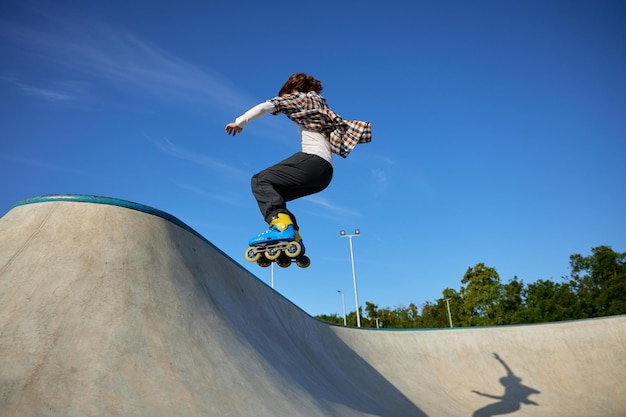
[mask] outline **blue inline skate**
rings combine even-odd
[[[249,240],[249,247],[245,253],[246,260],[250,262],[255,262],[262,267],[269,267],[273,261],[279,266],[284,268],[289,267],[293,261],[301,268],[307,268],[310,264],[310,259],[304,255],[305,249],[299,232],[295,230],[293,222],[290,216],[285,213],[279,213],[276,217],[272,219],[268,230],[254,237]]]

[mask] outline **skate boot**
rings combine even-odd
[[[256,246],[265,245],[274,242],[295,240],[296,232],[294,228],[292,219],[287,213],[278,213],[278,215],[271,220],[269,229],[262,233],[250,239],[248,244],[251,246]]]
[[[250,262],[255,262],[262,267],[266,267],[270,265],[274,262],[279,266],[285,268],[291,265],[293,260],[300,267],[306,267],[310,264],[310,260],[304,254],[304,248],[300,234],[295,228],[291,217],[285,213],[280,213],[270,221],[270,229],[249,240],[249,247],[245,253],[245,258]]]

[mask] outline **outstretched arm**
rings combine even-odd
[[[493,353],[494,358],[500,362],[507,372],[507,375],[510,376],[514,376],[514,374],[507,364],[503,361],[497,353]]]
[[[489,398],[501,400],[505,398],[503,396],[499,396],[483,393],[478,391],[472,390],[472,392],[478,395]]]
[[[267,101],[268,102],[261,103],[255,106],[242,115],[238,117],[235,121],[227,124],[225,129],[227,134],[234,136],[238,133],[240,133],[245,125],[251,121],[271,112],[274,110],[274,106],[271,102]]]
[[[238,133],[242,132],[243,128],[239,126],[234,122],[232,122],[227,124],[225,130],[227,134],[234,136]]]

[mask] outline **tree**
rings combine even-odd
[[[501,298],[497,306],[498,310],[498,316],[502,318],[502,324],[520,324],[524,322],[523,311],[525,309],[523,295],[524,286],[523,282],[518,280],[517,275],[514,278],[502,287]]]
[[[503,324],[504,320],[501,316],[498,304],[500,302],[502,289],[499,276],[495,269],[491,267],[487,267],[484,263],[479,263],[472,267],[468,268],[462,280],[461,295],[463,300],[461,325],[466,326],[485,326]]]
[[[340,317],[336,314],[329,315],[323,314],[325,315],[320,315],[314,316],[320,320],[331,323],[343,325],[343,317]]]
[[[403,309],[403,313],[401,317],[400,323],[402,328],[412,328],[417,327],[417,323],[419,318],[419,314],[417,306],[413,303],[410,303],[408,307]]]
[[[572,271],[570,285],[576,290],[578,297],[582,303],[585,317],[596,317],[626,313],[626,253],[617,253],[607,246],[599,246],[592,249],[592,255],[585,257],[579,254],[570,255],[570,264]]]
[[[442,298],[435,303],[427,302],[423,305],[422,310],[422,314],[419,327],[424,328],[442,328],[449,327],[449,322],[447,316],[447,311],[445,306],[445,302]]]
[[[367,318],[367,322],[363,323],[362,322],[363,327],[375,327],[376,325],[376,319],[379,318],[379,313],[378,306],[372,302],[366,301],[366,305],[365,310],[367,314],[366,316]],[[371,326],[373,322],[374,326]]]
[[[528,285],[523,291],[523,297],[525,302],[525,306],[521,313],[522,323],[535,323],[552,322],[582,318],[580,308],[581,305],[575,293],[569,284],[565,283],[557,283],[547,280],[539,280]]]
[[[462,279],[460,291],[447,288],[443,291],[443,298],[423,304],[420,316],[414,303],[406,307],[387,308],[381,309],[373,302],[366,302],[365,313],[362,322],[362,327],[375,327],[377,320],[381,327],[394,328],[449,328],[448,303],[454,327],[551,322],[613,315],[626,314],[626,253],[617,253],[607,246],[592,247],[592,254],[588,256],[576,254],[570,256],[571,275],[568,282],[557,283],[547,280],[538,280],[526,286],[516,276],[503,286],[496,270],[481,263],[467,269]],[[334,315],[317,317],[330,322],[342,324],[342,318]],[[348,314],[348,326],[356,326],[356,313]]]
[[[376,316],[378,307],[377,305],[369,301],[366,301],[366,305],[365,310],[367,314],[367,317],[372,318]]]
[[[393,311],[389,308],[384,308],[380,309],[377,304],[367,301],[365,310],[367,313],[367,318],[363,321],[368,324],[363,327],[398,328],[416,328],[416,320],[418,317],[417,307],[412,303],[407,307],[396,307]]]

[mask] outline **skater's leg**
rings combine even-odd
[[[286,209],[286,202],[321,191],[327,187],[331,180],[333,172],[332,165],[318,156],[299,152],[281,162],[254,175],[251,182],[252,191],[257,201],[262,214],[268,223],[279,213],[288,213],[294,221],[296,227],[295,216]]]
[[[257,201],[262,214],[271,228],[250,240],[251,245],[263,244],[273,240],[295,240],[302,242],[296,218],[286,207],[286,202],[321,191],[327,187],[332,178],[333,170],[332,165],[320,157],[300,152],[275,165],[264,170],[253,176],[251,183],[253,193]]]

